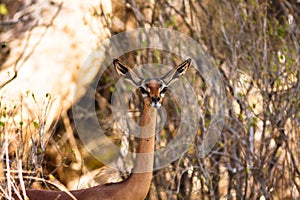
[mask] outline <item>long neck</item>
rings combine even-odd
[[[150,172],[151,175],[152,173],[153,167],[154,145],[156,122],[157,111],[156,109],[149,106],[145,105],[143,110],[141,122],[140,135],[138,141],[138,147],[136,153],[136,159],[133,171],[134,174],[138,174],[146,172]]]
[[[136,152],[136,156],[135,163],[132,173],[129,178],[125,181],[128,188],[130,190],[136,195],[139,194],[142,200],[145,198],[149,190],[152,179],[153,164],[154,156],[154,146],[155,134],[156,122],[157,110],[145,104],[142,115],[140,132],[140,136],[138,140],[138,147]]]
[[[141,122],[140,137],[138,141],[138,145],[135,163],[132,173],[126,180],[118,183],[114,183],[106,185],[95,186],[95,187],[85,189],[70,191],[72,195],[74,195],[76,199],[81,200],[117,200],[121,199],[126,200],[141,200],[145,199],[149,190],[152,178],[153,163],[154,157],[154,143],[157,111],[153,108],[146,104],[144,106]],[[27,190],[26,191],[27,195],[29,196],[30,200],[37,200],[41,199],[48,200],[58,199],[61,200],[72,199],[67,193],[60,191]],[[14,198],[18,199],[15,195]]]

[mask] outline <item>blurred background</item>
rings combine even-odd
[[[61,1],[57,0],[0,0],[0,151],[1,155],[0,170],[0,199],[10,199],[12,192],[22,193],[22,188],[33,188],[59,190],[79,189],[126,179],[129,174],[121,171],[128,166],[121,152],[119,156],[119,169],[110,169],[90,154],[81,142],[75,126],[72,114],[72,104],[83,102],[82,96],[90,90],[86,89],[94,82],[104,58],[100,55],[94,57],[85,69],[88,75],[84,81],[82,88],[76,88],[76,80],[79,69],[90,53],[94,50],[106,39],[118,33],[141,27],[153,27],[168,28],[186,34],[202,45],[207,54],[220,73],[226,94],[225,122],[220,138],[208,155],[203,159],[197,150],[211,121],[211,98],[207,92],[208,88],[202,76],[192,69],[186,75],[198,96],[199,105],[202,114],[198,121],[198,130],[192,146],[175,162],[160,170],[155,171],[151,187],[147,199],[151,200],[212,199],[298,199],[300,195],[300,152],[298,148],[300,144],[300,53],[299,48],[300,34],[300,1],[278,0],[274,1],[244,0],[225,1],[219,0],[151,0],[147,1],[135,0],[94,0],[90,1],[70,0]],[[115,144],[125,151],[134,151],[136,144],[134,137],[120,128],[112,116],[111,103],[111,96],[118,78],[113,66],[108,66],[97,83],[97,92],[93,97],[99,122],[105,133]],[[132,67],[148,63],[159,63],[174,66],[182,62],[181,58],[171,53],[154,49],[141,49],[122,55],[122,61]],[[168,118],[160,134],[156,139],[156,148],[164,147],[175,137],[180,121],[180,108],[169,92],[163,104],[167,111]],[[130,101],[129,105],[131,117],[138,122],[141,114],[141,95],[135,91]],[[90,113],[86,112],[82,119],[88,121]],[[81,94],[73,98],[74,92]],[[85,105],[86,110],[93,105]]]

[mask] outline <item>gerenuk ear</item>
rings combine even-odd
[[[130,81],[137,86],[139,86],[141,82],[141,78],[135,74],[132,70],[122,63],[117,59],[114,59],[113,63],[117,72],[119,75],[119,76],[123,77],[128,80]]]
[[[180,77],[185,74],[189,67],[191,62],[191,60],[190,58],[188,59],[182,63],[172,70],[171,70],[165,75],[161,78],[167,86],[169,85],[175,81]]]

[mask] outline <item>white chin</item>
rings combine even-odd
[[[152,102],[151,105],[151,107],[158,108],[162,107],[161,106],[161,103],[157,102],[157,103]]]

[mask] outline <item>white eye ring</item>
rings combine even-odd
[[[160,92],[162,94],[164,94],[166,92],[168,88],[167,87],[163,87]]]
[[[160,92],[160,96],[163,97],[164,97],[165,93],[166,92],[168,88],[167,87],[163,87]]]
[[[145,88],[141,86],[142,87],[139,87],[141,93],[143,97],[147,97],[149,94],[149,93]]]

